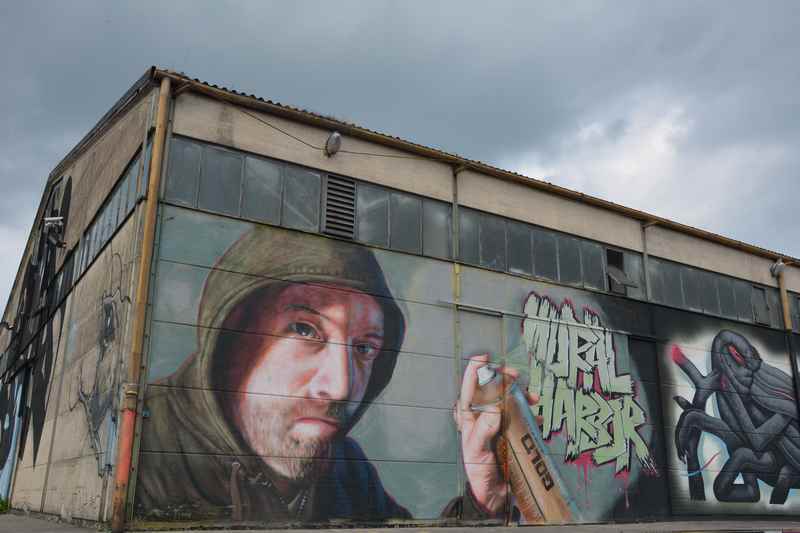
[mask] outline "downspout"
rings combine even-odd
[[[649,263],[649,259],[647,243],[647,228],[656,225],[658,221],[651,221],[641,223],[642,243],[643,265],[645,288],[645,301],[651,301],[651,289],[648,264]]]
[[[455,354],[453,364],[454,382],[455,390],[460,390],[462,353],[460,312],[458,306],[461,294],[461,266],[459,262],[460,254],[460,238],[458,176],[461,171],[465,170],[465,166],[458,166],[452,165],[452,191],[451,232],[452,270],[451,287],[453,299],[453,334]],[[460,476],[464,469],[462,454],[460,452],[457,456],[459,475],[455,492],[459,497],[464,497],[463,489],[465,484]],[[458,409],[458,405],[454,404],[454,409]]]
[[[793,328],[788,294],[785,281],[785,268],[792,262],[785,262],[779,258],[770,268],[770,273],[776,278],[778,285],[781,304],[785,338],[795,390],[795,400],[796,404],[800,409],[800,375],[797,367],[796,352],[799,347],[795,346],[792,331]]]
[[[124,532],[126,513],[125,505],[131,473],[132,455],[137,404],[139,391],[146,320],[147,298],[149,291],[150,270],[153,254],[159,193],[171,89],[171,81],[169,77],[163,77],[161,81],[149,173],[147,195],[144,201],[144,222],[142,240],[142,248],[137,273],[137,283],[134,304],[131,336],[132,340],[130,359],[128,363],[127,381],[122,387],[123,394],[117,450],[117,459],[112,507],[112,533]]]
[[[785,282],[785,267],[793,263],[789,261],[785,262],[780,259],[772,266],[771,270],[778,283],[782,312],[784,328],[787,332],[791,332],[793,327],[791,317],[791,313],[788,293]]]

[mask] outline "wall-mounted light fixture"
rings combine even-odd
[[[780,276],[780,274],[785,270],[786,264],[779,258],[774,264],[770,266],[770,272],[772,276],[776,278]]]
[[[340,150],[341,146],[341,134],[337,131],[333,131],[329,136],[326,142],[324,150],[326,155],[330,157],[336,154]]]

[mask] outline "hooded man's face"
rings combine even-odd
[[[263,292],[258,298],[236,308],[225,321],[224,328],[256,330],[261,335],[238,335],[227,351],[226,389],[243,392],[228,396],[226,409],[247,444],[274,472],[294,482],[309,482],[327,468],[326,458],[332,441],[349,429],[349,422],[364,396],[375,359],[381,352],[384,340],[384,315],[375,298],[362,292],[321,285],[292,284]]]

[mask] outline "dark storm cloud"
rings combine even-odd
[[[401,137],[493,163],[764,246],[800,255],[792,204],[800,191],[800,133],[796,52],[800,47],[800,3],[676,2],[577,2],[570,5],[523,2],[335,2],[127,2],[16,2],[0,6],[2,120],[0,124],[0,177],[6,192],[0,197],[1,299],[14,274],[46,174],[149,64],[156,64],[246,92],[328,114]]]

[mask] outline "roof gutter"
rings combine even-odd
[[[233,104],[326,129],[335,130],[353,137],[398,149],[445,163],[523,185],[603,209],[615,212],[645,223],[655,223],[665,228],[772,260],[787,258],[798,264],[800,260],[760,247],[676,222],[550,183],[534,179],[490,165],[393,137],[313,113],[277,104],[265,100],[219,88],[174,72],[156,68],[154,74],[155,79],[168,78],[174,81],[180,92],[191,91]]]

